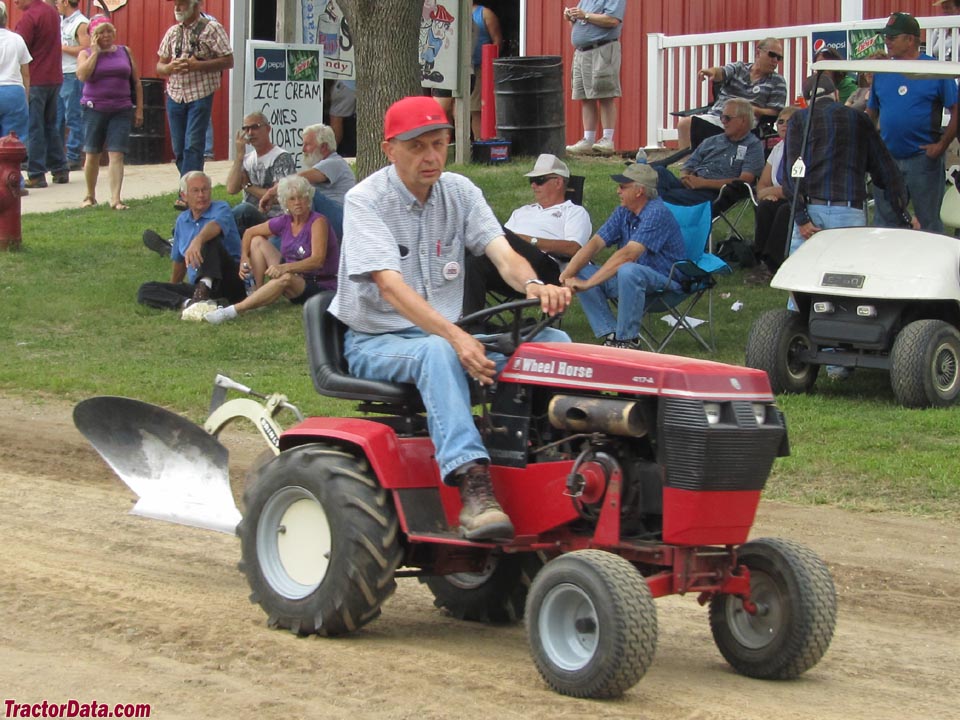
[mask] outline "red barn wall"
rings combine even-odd
[[[671,35],[692,34],[835,22],[840,20],[840,0],[647,0],[628,0],[622,37],[623,55],[621,79],[624,96],[620,101],[616,135],[617,149],[628,150],[638,148],[647,135],[643,116],[648,89],[646,68],[647,34],[657,32]],[[570,43],[570,26],[562,18],[563,8],[577,5],[576,0],[527,0],[527,21],[526,54],[531,55],[561,55],[564,63],[564,84],[567,99],[569,94],[572,47]],[[895,11],[911,12],[920,17],[939,14],[929,0],[864,0],[864,18],[883,18]],[[567,141],[573,143],[581,136],[582,126],[579,106],[568,100],[565,106]]]

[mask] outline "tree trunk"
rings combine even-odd
[[[339,5],[346,18],[355,47],[357,94],[357,157],[355,170],[359,179],[384,166],[386,159],[379,148],[383,138],[383,117],[388,106],[401,97],[420,94],[420,68],[418,58],[419,24],[423,3],[409,0],[340,0]]]

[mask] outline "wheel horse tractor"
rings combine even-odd
[[[476,388],[483,411],[475,418],[491,456],[490,470],[497,497],[516,528],[514,540],[504,543],[466,541],[458,533],[459,492],[442,483],[418,394],[413,386],[351,378],[342,357],[343,327],[327,310],[331,293],[310,298],[303,309],[313,384],[322,395],[357,400],[364,417],[310,417],[279,434],[278,454],[260,467],[244,492],[244,512],[235,529],[243,547],[240,567],[271,626],[301,634],[340,635],[354,632],[379,616],[399,577],[416,577],[430,588],[437,606],[466,621],[510,622],[524,618],[533,661],[547,684],[559,693],[588,698],[618,697],[642,678],[653,660],[658,634],[655,596],[692,593],[709,608],[709,621],[718,649],[737,672],[756,678],[788,680],[818,663],[832,640],[836,614],[835,590],[828,568],[813,552],[794,542],[777,539],[747,540],[762,490],[775,459],[788,453],[787,431],[764,372],[702,360],[591,345],[529,341],[552,317],[524,324],[523,309],[538,301],[521,300],[486,309],[461,321],[465,326],[509,311],[512,321],[486,344],[509,357],[492,390]],[[110,437],[143,423],[122,413],[84,412],[84,404],[118,399],[95,398],[77,406],[77,424],[108,461],[142,440]],[[140,427],[138,438],[163,434]]]

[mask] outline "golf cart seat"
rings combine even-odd
[[[361,409],[405,415],[422,411],[423,407],[419,393],[413,384],[361,379],[350,375],[343,354],[344,333],[346,326],[327,311],[336,292],[324,291],[310,298],[304,305],[304,320],[307,352],[310,371],[315,389],[322,395],[361,402]]]

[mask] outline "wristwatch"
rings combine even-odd
[[[530,240],[530,244],[535,247],[536,247],[539,241],[540,240],[536,237],[531,237]]]

